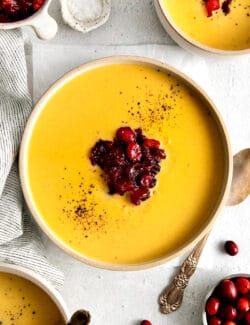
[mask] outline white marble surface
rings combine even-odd
[[[203,254],[199,269],[195,273],[186,292],[182,308],[173,314],[166,316],[159,313],[158,309],[157,298],[162,289],[169,281],[176,270],[173,263],[164,265],[150,270],[124,273],[96,269],[82,264],[63,253],[48,240],[44,237],[49,259],[61,268],[65,274],[65,284],[62,294],[71,312],[79,308],[86,308],[91,312],[93,325],[139,325],[139,321],[146,318],[152,321],[153,325],[197,325],[201,324],[201,312],[203,300],[207,290],[215,281],[228,274],[237,272],[250,273],[249,235],[250,223],[249,209],[250,205],[250,197],[244,203],[236,207],[224,209],[215,224]],[[52,4],[51,13],[59,23],[59,31],[55,39],[45,43],[37,40],[32,31],[25,29],[27,36],[31,40],[33,48],[33,69],[30,65],[30,78],[33,70],[33,85],[34,102],[55,79],[67,70],[76,66],[88,58],[98,57],[98,53],[113,53],[142,51],[139,45],[146,44],[165,44],[174,44],[162,28],[157,18],[151,0],[113,0],[111,13],[109,21],[102,27],[87,34],[83,34],[73,31],[62,22],[59,9],[59,1],[55,0]],[[216,103],[227,125],[231,139],[233,152],[250,146],[250,96],[249,92],[250,76],[250,57],[245,57],[229,59],[205,59],[187,54],[184,50],[180,50],[187,61],[191,60],[194,65],[205,64],[206,69],[201,69],[197,78],[205,87],[204,80],[209,82],[208,91]],[[234,257],[227,256],[221,248],[224,241],[229,239],[235,240],[240,248],[239,254]],[[159,52],[154,52],[156,58],[167,61],[171,53],[157,57]],[[118,45],[131,45],[124,47],[115,47]],[[150,45],[148,45],[148,53],[150,57]]]

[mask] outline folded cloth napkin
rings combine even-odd
[[[27,73],[24,48],[24,43],[22,35],[19,30],[12,31],[0,31],[0,261],[17,264],[30,268],[39,273],[52,282],[57,289],[60,289],[63,283],[63,274],[47,261],[44,248],[39,240],[39,236],[27,213],[24,211],[22,194],[18,174],[18,165],[16,159],[22,134],[28,117],[31,111],[32,103],[27,84]]]

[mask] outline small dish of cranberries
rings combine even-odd
[[[55,20],[48,14],[48,10],[51,0],[0,0],[0,28],[5,30],[18,28],[24,26],[31,26],[35,31],[38,37],[42,39],[46,40],[50,39],[54,37],[57,31],[57,24]]]
[[[204,306],[203,311],[203,325],[250,325],[250,274],[233,274],[223,279],[212,288],[206,297]]]
[[[40,10],[43,5],[45,4],[45,0],[0,0],[0,23],[16,22],[27,18],[27,17],[31,16],[39,10]]]

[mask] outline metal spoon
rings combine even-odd
[[[192,251],[184,261],[181,266],[179,271],[170,284],[162,292],[159,297],[160,311],[165,314],[167,314],[175,311],[181,306],[183,298],[185,288],[187,287],[189,280],[195,271],[200,257],[207,240],[209,233],[208,233],[198,242]],[[233,161],[233,177],[229,195],[226,205],[236,205],[242,202],[250,193],[250,149],[245,149],[235,154]]]
[[[90,323],[91,317],[88,311],[82,310],[77,310],[72,316],[70,320],[67,324],[68,325],[88,325]]]

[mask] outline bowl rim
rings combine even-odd
[[[51,1],[53,0],[45,0],[45,1],[41,8],[31,15],[21,20],[10,22],[0,22],[0,31],[1,29],[5,30],[18,28],[18,27],[30,25],[30,24],[46,11],[47,11]]]
[[[237,273],[233,274],[227,275],[219,280],[211,287],[210,288],[207,293],[204,300],[202,307],[202,319],[203,325],[208,325],[208,323],[206,317],[206,313],[205,309],[206,303],[208,299],[211,295],[214,290],[220,283],[222,281],[226,279],[230,279],[238,277],[245,277],[250,279],[250,273]]]
[[[156,11],[160,19],[160,14],[163,19],[160,20],[168,32],[170,28],[172,32],[170,36],[179,44],[184,47],[186,47],[181,43],[185,42],[187,47],[191,48],[198,50],[204,54],[207,53],[223,56],[235,56],[239,55],[250,54],[250,48],[246,49],[238,50],[225,50],[219,49],[205,45],[195,40],[185,33],[178,26],[172,18],[169,13],[165,5],[164,4],[164,0],[154,0]]]
[[[69,319],[69,312],[65,303],[62,297],[58,291],[44,278],[30,269],[14,264],[4,263],[0,263],[0,273],[6,273],[16,275],[27,280],[28,280],[37,286],[49,296],[57,307],[59,309],[60,313],[66,323]]]
[[[226,199],[229,192],[232,176],[232,156],[229,138],[225,125],[219,112],[215,105],[201,87],[196,84],[193,80],[178,70],[169,65],[157,60],[143,57],[125,55],[127,56],[112,56],[88,62],[66,73],[53,84],[49,88],[37,103],[31,114],[24,131],[20,149],[19,162],[19,167],[20,179],[24,197],[31,214],[45,234],[61,249],[69,255],[88,265],[103,269],[123,271],[132,271],[150,268],[160,265],[182,254],[193,247],[211,228],[213,223],[224,205]],[[225,168],[224,181],[218,200],[209,218],[195,235],[191,236],[189,240],[171,252],[157,259],[148,261],[142,263],[128,264],[116,264],[104,262],[92,259],[82,254],[71,248],[55,235],[51,229],[47,225],[35,207],[29,187],[27,167],[27,151],[30,138],[32,134],[32,130],[37,118],[48,100],[65,84],[79,75],[95,68],[112,64],[139,64],[149,66],[171,74],[190,88],[207,104],[218,126],[224,147]]]

